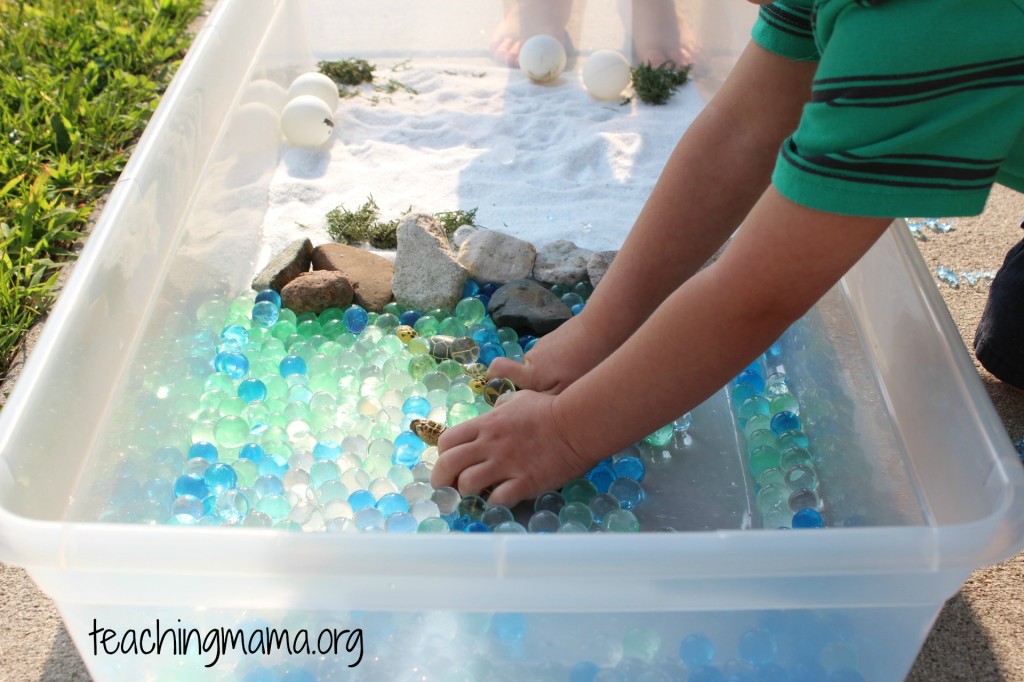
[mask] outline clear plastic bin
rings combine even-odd
[[[417,536],[298,534],[265,530],[147,526],[89,521],[118,421],[126,417],[124,397],[163,331],[177,326],[206,299],[245,289],[261,256],[256,230],[269,206],[268,186],[281,154],[268,82],[283,87],[321,58],[355,54],[372,57],[480,54],[502,7],[480,1],[220,0],[126,167],[0,419],[0,559],[23,566],[57,605],[80,652],[95,679],[568,679],[573,666],[586,661],[652,679],[683,679],[713,645],[713,665],[722,672],[753,676],[753,661],[790,679],[826,679],[852,669],[864,680],[891,681],[904,677],[941,607],[973,569],[1013,555],[1024,543],[1021,467],[906,228],[898,223],[790,335],[810,334],[815,343],[783,344],[777,360],[797,377],[828,373],[828,398],[848,406],[848,457],[856,458],[862,495],[850,497],[851,514],[870,504],[870,525],[805,532],[762,531],[759,526],[724,391],[697,409],[707,443],[721,449],[721,459],[670,466],[658,481],[659,515],[681,532],[575,536]],[[709,97],[744,45],[752,16],[744,4],[693,0],[686,8],[705,41],[706,66],[697,85]],[[314,650],[333,643],[334,653],[217,654],[192,642],[189,656],[175,654],[183,632],[239,628],[246,638],[265,626],[306,632]],[[578,50],[622,45],[624,38],[614,1],[589,0]],[[154,643],[156,623],[167,635],[161,654],[104,654],[102,631],[150,633],[141,650]],[[737,486],[729,495],[708,495],[722,479]]]

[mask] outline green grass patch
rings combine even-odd
[[[6,374],[26,330],[52,306],[54,285],[61,265],[75,256],[70,248],[85,226],[96,203],[122,169],[132,146],[141,134],[192,38],[185,29],[198,14],[202,0],[0,0],[0,305],[0,377]]]

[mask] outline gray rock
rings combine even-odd
[[[406,306],[423,311],[435,308],[452,309],[460,299],[467,276],[467,270],[456,261],[447,237],[438,221],[426,214],[409,214],[403,218],[397,229],[398,242],[392,286],[396,300]]]
[[[478,231],[478,228],[472,225],[463,225],[457,228],[453,234],[452,240],[456,247],[461,247],[461,246],[469,236]]]
[[[311,241],[307,238],[294,241],[278,254],[271,261],[254,279],[252,283],[252,288],[258,291],[270,289],[280,292],[285,285],[302,273],[310,270],[313,247]]]
[[[573,285],[583,280],[587,274],[587,264],[593,254],[590,250],[584,249],[567,240],[558,240],[545,245],[538,249],[533,269],[533,278],[547,284],[554,284]]]
[[[618,251],[602,251],[593,253],[586,265],[587,275],[592,285],[596,287],[607,271]]]
[[[316,247],[313,251],[312,262],[313,270],[331,270],[341,272],[353,286],[355,303],[370,311],[381,313],[384,305],[393,300],[392,281],[394,274],[394,264],[388,259],[360,248],[342,244],[330,243]]]
[[[522,279],[510,282],[496,290],[490,300],[488,308],[496,325],[510,327],[520,333],[542,335],[550,332],[572,317],[571,311],[557,296],[535,281]]]
[[[281,289],[282,306],[290,309],[297,314],[312,312],[318,314],[329,308],[334,307],[344,309],[351,305],[353,298],[353,288],[347,278],[340,272],[328,270],[317,270],[301,274]]]
[[[472,278],[483,283],[493,282],[501,284],[529,277],[537,254],[533,246],[528,242],[497,231],[486,229],[478,229],[462,242],[458,255],[458,260],[467,270]]]

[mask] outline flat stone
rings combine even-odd
[[[397,249],[392,287],[396,300],[403,305],[422,311],[438,308],[452,310],[460,299],[467,277],[467,270],[455,260],[455,255],[450,248],[448,238],[439,222],[427,214],[409,214],[403,218],[397,229]]]
[[[574,285],[582,281],[587,275],[587,265],[594,252],[579,247],[571,241],[565,240],[557,240],[541,247],[537,250],[537,254],[532,273],[534,279],[543,283],[550,284]]]
[[[489,301],[488,309],[496,325],[510,327],[521,334],[543,335],[552,331],[572,317],[570,309],[553,293],[533,280],[522,279],[507,283],[496,290]]]
[[[351,284],[354,292],[354,302],[369,311],[382,312],[384,306],[393,299],[392,280],[394,276],[394,264],[388,259],[360,248],[343,244],[329,243],[314,248],[312,255],[312,265],[314,270],[338,271],[343,274]]]
[[[342,272],[327,270],[316,270],[311,272],[303,273],[284,286],[281,291],[282,306],[290,309],[297,314],[310,312],[318,314],[331,307],[345,309],[353,303],[353,287]]]
[[[486,229],[478,229],[467,237],[461,244],[458,255],[458,262],[464,266],[474,280],[483,283],[496,283],[501,284],[529,277],[537,254],[533,246],[528,242],[497,231]]]
[[[280,292],[283,287],[302,273],[309,271],[310,267],[313,248],[311,241],[306,238],[291,242],[278,254],[271,261],[254,279],[252,283],[252,288],[258,291],[270,289]]]
[[[588,277],[592,285],[596,287],[607,271],[618,251],[601,251],[594,253],[588,261],[586,268]]]

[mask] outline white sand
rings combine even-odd
[[[498,66],[488,59],[461,59],[448,61],[415,60],[393,74],[394,62],[377,61],[377,80],[393,78],[418,91],[415,95],[400,91],[373,103],[371,87],[363,86],[364,96],[342,100],[335,116],[335,133],[323,150],[286,146],[271,184],[269,206],[263,226],[261,265],[277,250],[293,239],[308,235],[315,244],[327,242],[325,214],[340,204],[354,211],[372,195],[385,219],[397,218],[409,208],[430,213],[478,208],[477,224],[516,235],[537,245],[566,238],[588,249],[618,249],[642,207],[680,135],[704,105],[693,83],[687,83],[665,106],[595,100],[583,89],[578,65],[549,86],[532,83],[520,70]]]

